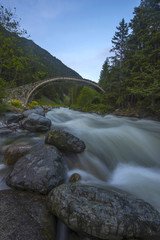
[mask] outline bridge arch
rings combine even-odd
[[[81,79],[65,77],[57,77],[55,78],[49,79],[39,83],[35,86],[32,89],[28,94],[26,98],[25,104],[27,105],[33,95],[39,90],[43,87],[47,86],[54,83],[55,82],[62,82],[66,81],[69,82],[80,83],[84,85],[90,86],[96,90],[97,91],[101,93],[104,93],[105,92],[102,87],[101,87],[96,83],[92,81],[87,79],[83,79],[83,78]]]

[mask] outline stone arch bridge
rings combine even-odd
[[[16,88],[8,89],[8,94],[10,99],[12,98],[17,99],[23,102],[25,105],[32,100],[33,97],[40,89],[56,82],[71,82],[80,84],[86,86],[90,87],[101,93],[103,93],[105,92],[102,87],[101,87],[96,83],[90,80],[81,78],[81,79],[76,78],[64,77],[55,77],[57,78],[53,78],[41,81],[42,82],[37,82],[29,84],[24,85]]]

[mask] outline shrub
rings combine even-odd
[[[23,109],[24,108],[24,104],[19,100],[15,99],[10,99],[10,101],[11,105],[12,105],[18,108],[22,108]]]
[[[28,103],[28,105],[30,108],[34,108],[36,105],[39,105],[37,101],[33,101],[30,103]]]

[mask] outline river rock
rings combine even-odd
[[[49,132],[46,136],[45,141],[46,143],[51,144],[55,146],[60,150],[70,152],[79,153],[84,151],[85,147],[85,143],[83,141],[69,133],[65,131],[58,129],[53,129],[53,130]]]
[[[76,232],[107,240],[117,240],[128,239],[159,240],[160,238],[160,213],[149,204],[143,201],[118,190],[108,187],[104,189],[95,186],[91,186],[78,183],[68,184],[64,184],[52,190],[49,194],[49,200],[51,211],[55,215],[71,229]]]
[[[43,194],[47,194],[51,189],[59,185],[64,181],[66,174],[66,168],[65,164],[62,159],[62,155],[54,146],[41,144],[37,144],[36,146],[32,147],[31,151],[16,162],[13,169],[11,173],[7,178],[6,182],[10,187],[14,187],[18,189],[35,191]]]
[[[51,126],[51,120],[47,118],[37,114],[33,113],[31,114],[26,118],[22,121],[22,126],[23,128],[32,132],[45,132],[49,130]]]
[[[6,117],[7,119],[6,120],[7,124],[13,123],[17,123],[24,118],[24,115],[23,114],[19,114],[11,113],[12,114],[8,114]]]
[[[3,136],[11,134],[13,131],[12,130],[5,127],[4,128],[0,128],[0,136]]]
[[[28,117],[30,114],[34,113],[40,115],[45,116],[45,112],[43,108],[42,107],[37,105],[38,106],[36,106],[32,109],[24,111],[23,113],[24,117]]]
[[[26,154],[30,151],[32,147],[29,145],[12,145],[10,146],[5,150],[3,159],[3,163],[6,165],[11,165],[15,164],[15,163],[18,159]]]
[[[31,193],[18,191],[8,190],[0,191],[0,239],[3,240],[51,240],[55,240],[55,220],[54,216],[50,214],[47,208],[46,204],[46,200],[44,196]]]

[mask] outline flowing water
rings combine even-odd
[[[104,186],[110,185],[126,191],[135,195],[136,197],[141,198],[150,203],[160,211],[160,123],[155,121],[134,119],[136,118],[119,117],[111,115],[101,116],[94,114],[83,113],[63,108],[55,109],[47,113],[47,117],[51,119],[53,126],[66,130],[84,141],[86,145],[86,150],[80,154],[68,164],[69,168],[68,176],[71,176],[74,172],[79,173],[82,177],[82,182],[90,184],[98,184]]]
[[[69,160],[67,160],[69,170],[68,173],[68,177],[75,173],[75,172],[80,174],[82,178],[82,182],[90,184],[97,184],[104,187],[108,185],[113,186],[133,194],[137,197],[147,201],[160,211],[160,123],[155,121],[145,120],[140,120],[133,118],[119,117],[111,115],[101,116],[100,115],[84,113],[63,108],[55,109],[45,115],[52,120],[53,127],[57,127],[66,130],[84,141],[86,145],[86,149],[83,153],[75,155]],[[9,169],[2,164],[0,164],[0,189],[6,188],[3,180],[4,176]],[[25,133],[18,138],[14,139],[17,143],[23,139],[27,142]],[[36,138],[36,135],[31,135],[32,141],[37,142],[44,137]],[[5,139],[0,139],[1,150],[2,148],[7,147],[4,143]],[[4,153],[0,152],[0,159]]]

